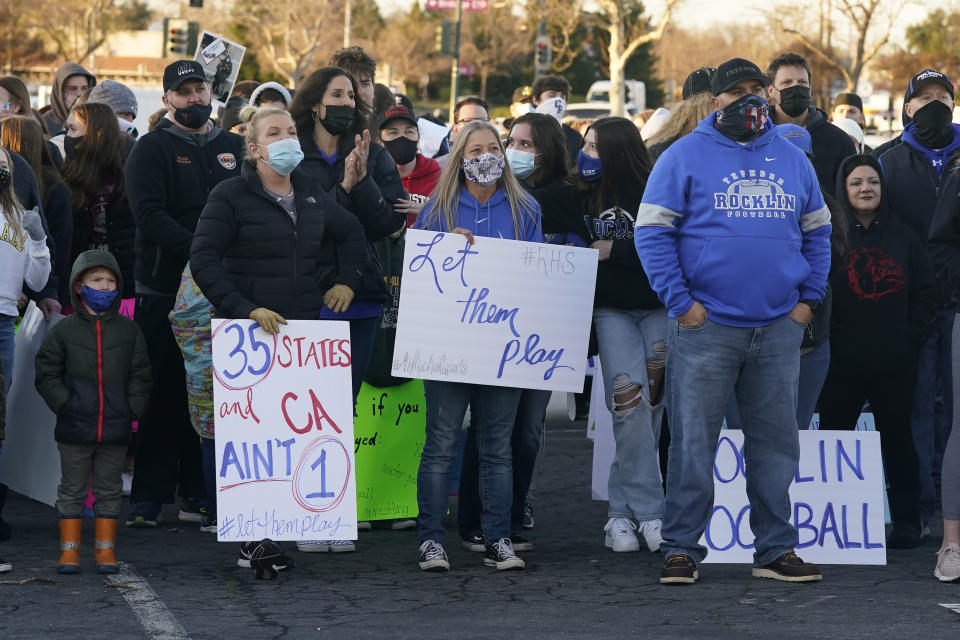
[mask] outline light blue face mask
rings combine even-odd
[[[506,156],[511,170],[515,177],[519,179],[523,179],[529,176],[536,170],[535,161],[536,154],[514,148],[508,148],[506,151]]]
[[[300,163],[304,156],[299,141],[295,138],[288,138],[276,141],[266,145],[269,157],[265,162],[275,171],[281,175],[289,175]]]

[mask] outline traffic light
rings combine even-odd
[[[538,71],[545,72],[549,71],[552,61],[552,49],[550,37],[543,35],[538,35],[535,44],[536,49],[535,54],[535,66]]]
[[[188,58],[193,56],[196,50],[199,36],[199,23],[177,18],[164,18],[163,58]]]
[[[435,28],[435,51],[444,54],[453,54],[452,46],[454,23],[449,21],[444,21]]]

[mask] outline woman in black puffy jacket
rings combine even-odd
[[[247,150],[240,176],[223,181],[211,193],[199,220],[191,250],[191,268],[195,280],[220,317],[254,319],[269,333],[276,333],[285,319],[318,319],[323,307],[349,310],[367,264],[366,243],[360,223],[319,188],[311,177],[296,168],[302,159],[296,128],[289,113],[280,109],[258,109],[249,121],[246,134]],[[326,268],[331,262],[341,265],[337,271]]]

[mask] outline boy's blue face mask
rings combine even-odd
[[[98,314],[107,311],[113,303],[119,293],[119,290],[107,291],[102,291],[91,288],[83,284],[80,294],[83,301],[93,312]]]

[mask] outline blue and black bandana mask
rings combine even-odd
[[[769,114],[769,106],[766,100],[756,95],[750,94],[735,101],[717,113],[715,123],[716,129],[725,136],[739,142],[748,142],[754,139],[762,133]]]

